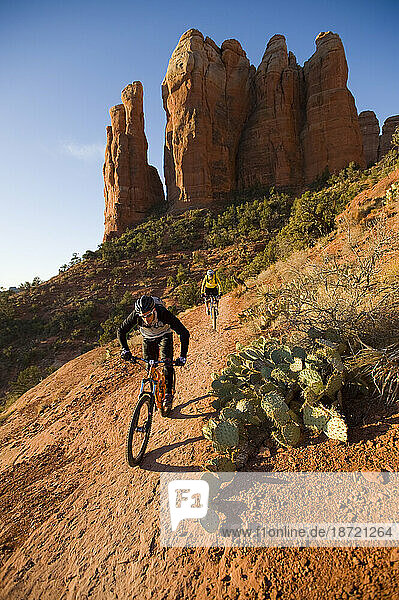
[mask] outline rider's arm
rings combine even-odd
[[[190,333],[189,332],[179,319],[164,307],[157,307],[158,316],[160,320],[164,322],[169,324],[172,330],[178,334],[180,338],[181,349],[180,356],[186,358],[188,349]]]
[[[123,349],[130,350],[127,342],[127,335],[130,331],[138,322],[138,315],[134,310],[122,323],[118,329],[117,334],[117,338]]]
[[[201,295],[203,295],[205,291],[206,277],[204,277],[204,278],[201,285]]]

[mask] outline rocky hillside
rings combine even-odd
[[[273,189],[256,190],[251,194],[237,195],[234,202],[222,211],[189,211],[178,217],[153,217],[119,237],[104,243],[95,251],[87,251],[82,259],[75,259],[61,269],[59,275],[46,282],[30,286],[18,293],[0,292],[0,395],[3,408],[58,366],[101,343],[114,339],[118,324],[128,313],[135,297],[145,292],[153,292],[162,297],[178,312],[199,302],[199,283],[209,265],[218,269],[227,291],[237,286],[242,279],[254,276],[288,252],[314,244],[321,237],[334,231],[336,215],[363,190],[366,197],[371,184],[381,181],[399,165],[395,149],[382,162],[367,171],[360,171],[351,167],[298,197],[277,192]],[[380,199],[361,208],[363,214],[373,214],[384,201],[385,191],[380,191]]]

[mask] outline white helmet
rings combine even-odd
[[[207,272],[207,276],[212,277],[210,276],[214,275],[214,271],[211,269],[210,268]]]

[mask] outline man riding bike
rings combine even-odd
[[[122,347],[121,358],[125,360],[133,360],[127,341],[127,333],[137,325],[143,337],[142,341],[143,355],[146,360],[166,360],[164,370],[166,385],[166,392],[164,402],[166,409],[171,409],[173,397],[172,393],[174,376],[173,361],[173,330],[179,335],[181,344],[180,357],[175,361],[176,365],[183,366],[186,362],[190,334],[178,318],[171,313],[161,302],[158,298],[143,294],[135,303],[134,310],[123,322],[118,329],[117,336]]]
[[[222,286],[219,278],[217,274],[213,269],[209,269],[206,274],[202,282],[201,287],[201,294],[204,298],[206,307],[206,311],[209,316],[209,297],[212,296],[217,297],[222,295]]]

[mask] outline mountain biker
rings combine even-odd
[[[217,297],[222,295],[222,286],[219,278],[217,274],[213,269],[209,269],[206,274],[202,282],[201,287],[201,294],[204,298],[206,307],[207,314],[209,314],[209,297],[212,296]]]
[[[186,362],[190,333],[176,316],[175,316],[162,304],[160,299],[147,295],[142,295],[135,303],[133,312],[123,321],[118,330],[117,337],[122,347],[121,358],[125,360],[133,360],[127,341],[127,333],[137,325],[143,337],[142,341],[143,355],[146,360],[157,360],[160,353],[160,359],[168,361],[164,364],[164,371],[166,383],[166,392],[164,400],[165,408],[170,409],[172,405],[173,393],[172,394],[174,373],[173,364],[173,330],[179,335],[181,344],[180,357],[176,360],[175,364],[182,367]]]

